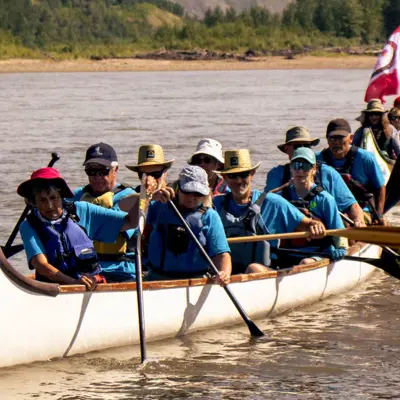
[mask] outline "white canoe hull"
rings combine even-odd
[[[81,286],[60,286],[53,284],[60,291],[54,297],[34,292],[20,282],[2,265],[0,272],[0,292],[3,300],[0,309],[1,324],[0,329],[0,367],[26,363],[131,344],[139,343],[137,306],[135,284],[102,285],[97,292],[84,292]],[[285,271],[235,277],[230,288],[246,312],[252,319],[269,317],[289,309],[312,303],[352,288],[369,277],[376,270],[370,264],[344,260],[333,264],[323,261],[316,264],[312,269],[295,267],[291,272]],[[206,279],[146,283],[144,289],[146,336],[147,341],[180,335],[194,331],[241,323],[242,319],[223,289],[213,284],[206,284]],[[367,245],[360,251],[364,257],[379,257],[380,247]]]

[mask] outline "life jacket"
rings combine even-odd
[[[126,254],[128,250],[128,239],[125,233],[121,231],[115,243],[107,243],[98,241],[94,241],[94,245],[97,252],[99,260],[106,261],[120,261],[127,260]],[[96,197],[91,188],[90,185],[86,185],[83,189],[83,194],[80,200],[100,206],[109,209],[113,208],[114,202],[114,195],[127,188],[123,185],[119,185],[112,190]]]
[[[229,212],[229,203],[233,195],[230,192],[225,195],[220,215],[224,227],[225,233],[227,238],[233,237],[250,236],[260,235],[269,233],[262,219],[260,205],[256,203],[250,204],[245,213],[238,218]],[[269,266],[271,262],[270,255],[270,245],[268,241],[251,242],[230,244],[232,263],[232,273],[244,273],[248,265],[254,262]]]
[[[322,155],[325,162],[330,166],[334,168],[339,172],[343,179],[346,184],[362,208],[364,207],[372,202],[374,197],[373,193],[369,190],[367,186],[354,179],[351,174],[352,167],[359,148],[353,145],[350,149],[346,156],[346,161],[342,167],[335,167],[333,164],[333,159],[332,154],[329,149],[325,149],[322,151]]]
[[[154,271],[163,274],[168,272],[163,269],[166,257],[168,257],[168,252],[173,254],[176,257],[188,253],[190,245],[197,246],[194,242],[189,233],[182,224],[168,224],[162,223],[159,215],[156,223],[152,231],[151,236],[153,239],[153,235],[159,235],[159,243],[161,243],[161,247],[159,250],[159,265],[155,265],[150,263],[149,267]],[[209,207],[200,206],[196,211],[186,216],[185,219],[190,228],[202,246],[206,248],[207,240],[202,230],[203,226],[202,217],[207,211]],[[169,268],[168,273],[173,273],[189,275],[186,271],[174,271]],[[190,274],[197,275],[207,272],[207,269],[200,271],[190,271]],[[199,257],[203,257],[201,253]],[[151,259],[150,254],[148,259]]]
[[[227,183],[226,182],[223,178],[224,177],[217,176],[217,181],[216,185],[213,189],[212,192],[213,196],[216,196],[225,194],[228,187]]]
[[[306,217],[323,222],[319,217],[314,214],[312,210],[316,207],[315,197],[319,194],[324,191],[323,187],[319,185],[315,185],[303,199],[291,200],[289,187],[282,190],[282,197],[283,197],[302,212]],[[281,241],[281,247],[287,248],[294,247],[316,247],[325,248],[334,243],[333,242],[331,237],[325,237],[325,238],[310,241],[304,238],[296,239],[286,239]]]
[[[65,274],[75,279],[79,279],[84,272],[93,275],[99,274],[101,269],[97,261],[97,255],[92,241],[87,235],[83,228],[79,226],[73,215],[66,207],[63,211],[62,217],[56,222],[50,223],[41,217],[37,209],[35,209],[27,215],[27,220],[39,237],[45,249],[47,259],[49,263]],[[47,279],[36,272],[36,280],[47,281]],[[32,265],[28,266],[33,269]]]

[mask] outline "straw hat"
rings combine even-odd
[[[362,111],[367,113],[372,112],[379,112],[384,113],[385,111],[384,107],[380,99],[372,99],[367,103],[367,107]]]
[[[153,144],[141,145],[138,152],[138,161],[136,165],[126,165],[127,169],[137,172],[139,172],[140,167],[149,166],[156,166],[160,165],[165,167],[166,169],[170,168],[175,159],[170,160],[165,162],[163,148],[159,145]]]
[[[206,138],[199,141],[195,153],[187,160],[188,164],[192,164],[192,158],[197,155],[199,154],[203,154],[208,155],[213,157],[221,163],[224,163],[224,160],[222,152],[222,147],[221,143],[213,139]]]
[[[315,146],[319,144],[320,140],[321,139],[315,138],[311,138],[309,131],[305,127],[301,126],[297,126],[290,129],[286,132],[286,136],[285,143],[278,145],[278,149],[285,153],[284,146],[287,144],[294,144],[300,142],[308,142],[311,146]]]
[[[250,154],[248,149],[240,149],[238,150],[231,150],[225,151],[224,164],[224,170],[217,171],[220,175],[231,173],[237,173],[255,170],[260,166],[261,162],[253,166],[252,167],[251,161]]]
[[[61,176],[57,169],[50,167],[46,167],[40,169],[33,172],[30,179],[20,184],[17,189],[17,193],[24,198],[28,198],[32,195],[32,191],[35,186],[44,181],[54,185],[59,189],[62,198],[70,198],[74,197],[74,195],[63,178]]]

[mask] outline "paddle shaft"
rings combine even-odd
[[[400,246],[400,227],[372,226],[367,227],[326,230],[326,236],[334,236],[345,237],[351,240],[355,240],[373,244],[388,246]],[[254,242],[266,240],[291,239],[306,238],[310,236],[310,232],[294,232],[292,233],[274,234],[229,238],[227,243],[235,243]]]
[[[247,325],[252,336],[263,336],[264,334],[248,316],[241,306],[240,304],[233,294],[228,286],[224,286],[223,288],[235,306],[244,321]],[[184,226],[187,231],[198,247],[200,251],[207,261],[216,275],[220,274],[217,268],[196,237],[184,218],[179,211],[174,203],[169,199],[169,203]]]
[[[146,217],[147,196],[145,183],[146,181],[146,174],[143,174],[141,182],[141,187],[139,201],[139,219],[138,228],[139,230],[137,238],[136,251],[136,283],[137,299],[138,313],[139,331],[140,341],[141,363],[142,365],[146,360],[147,356],[146,345],[145,328],[144,311],[143,292],[142,269],[142,239]]]
[[[27,215],[31,208],[28,204],[23,211],[15,226],[8,239],[4,247],[5,248],[10,247],[15,239],[19,230],[19,228],[21,224],[25,219]],[[51,152],[51,159],[48,165],[48,167],[53,167],[56,161],[60,159],[59,155],[57,153],[53,152],[52,154]]]

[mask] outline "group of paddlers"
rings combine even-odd
[[[205,276],[209,271],[209,264],[197,246],[203,247],[219,271],[215,278],[221,286],[229,283],[231,274],[262,272],[271,269],[315,262],[323,254],[335,262],[347,255],[348,239],[325,236],[326,229],[344,229],[343,217],[357,228],[370,224],[386,224],[383,213],[386,194],[385,181],[374,154],[354,145],[355,140],[361,145],[365,129],[371,129],[378,145],[388,158],[395,158],[400,152],[396,130],[386,125],[387,114],[379,100],[371,100],[362,114],[362,126],[354,135],[348,122],[341,118],[330,121],[326,130],[328,148],[316,154],[311,150],[321,140],[311,137],[306,127],[298,126],[288,129],[284,142],[277,147],[288,156],[289,162],[269,170],[263,193],[253,187],[252,182],[260,163],[253,164],[248,149],[226,150],[223,154],[221,144],[213,139],[201,139],[176,181],[168,184],[167,173],[175,160],[165,160],[163,148],[155,143],[139,147],[137,164],[125,166],[138,175],[142,185],[136,188],[127,187],[117,182],[119,165],[116,151],[107,143],[97,143],[87,149],[83,165],[89,181],[87,185],[72,192],[56,169],[49,167],[38,169],[16,190],[33,208],[21,226],[20,230],[30,268],[34,269],[38,280],[63,284],[83,284],[92,291],[98,283],[131,281],[135,279],[135,252],[132,248],[138,231],[140,192],[146,192],[149,199],[141,250],[146,280],[184,279]],[[309,231],[309,238],[289,241],[263,241],[228,244],[227,238],[289,232]],[[194,241],[176,212],[183,216],[199,243]],[[400,110],[390,111],[388,120],[400,121]],[[304,258],[289,251],[299,247],[310,255]]]

